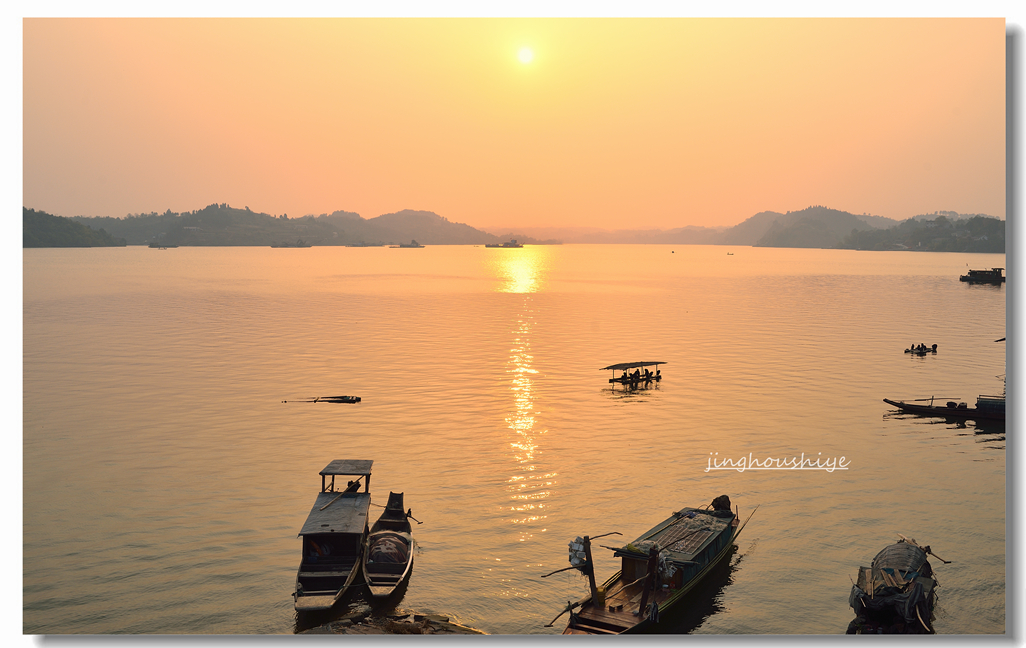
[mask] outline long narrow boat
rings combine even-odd
[[[563,612],[570,611],[570,619],[563,634],[617,634],[643,632],[658,623],[661,617],[672,612],[675,606],[718,564],[729,556],[734,542],[753,513],[740,525],[737,513],[730,511],[730,498],[723,494],[705,508],[683,508],[623,547],[605,547],[622,559],[621,569],[600,586],[596,586],[591,551],[591,537],[571,544],[571,564],[589,577],[590,593],[576,603],[569,603]]]
[[[378,601],[386,599],[396,592],[399,587],[408,581],[412,571],[416,542],[412,535],[412,526],[409,521],[412,516],[412,510],[404,512],[404,494],[390,492],[388,502],[379,518],[370,529],[363,565],[364,573],[369,595],[372,601]]]
[[[322,611],[332,608],[352,584],[360,569],[368,532],[368,515],[371,498],[369,488],[373,460],[343,460],[333,461],[319,473],[321,477],[321,487],[310,513],[299,534],[302,539],[302,559],[298,570],[294,594],[295,609],[300,612]],[[345,483],[336,485],[336,477],[358,477]]]
[[[928,416],[980,420],[1005,420],[1005,396],[997,396],[979,395],[976,406],[970,409],[965,402],[948,401],[942,406],[933,404],[932,398],[929,405],[883,399],[884,402],[908,413],[924,416]]]
[[[930,546],[923,547],[901,535],[899,542],[887,546],[874,557],[870,567],[860,567],[857,580],[852,586],[849,596],[849,603],[857,617],[848,625],[847,634],[934,634],[932,624],[937,584],[932,567],[927,559],[927,554],[933,555]]]

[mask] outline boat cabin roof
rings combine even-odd
[[[684,508],[640,536],[635,540],[616,552],[615,556],[647,560],[649,549],[653,544],[658,544],[662,552],[671,560],[678,562],[692,561],[729,526],[734,516],[730,511],[715,511],[691,508]]]
[[[635,362],[621,363],[608,366],[599,370],[623,370],[663,364],[667,363],[663,361],[647,361],[643,362]]]
[[[337,459],[332,461],[319,473],[321,476],[332,475],[344,475],[348,476],[363,475],[370,475],[373,462],[373,460],[361,460]]]
[[[370,493],[350,493],[322,492],[317,495],[315,503],[299,534],[300,536],[316,534],[362,534],[367,527],[369,509],[371,498]]]

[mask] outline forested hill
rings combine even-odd
[[[69,219],[56,216],[40,211],[23,207],[23,248],[59,247],[102,247],[125,246],[127,241],[123,238],[116,238],[101,228],[97,230]]]
[[[191,212],[172,212],[129,215],[124,218],[76,216],[70,219],[79,223],[104,229],[127,240],[129,245],[156,244],[186,246],[262,246],[303,243],[317,246],[376,245],[408,243],[414,239],[423,245],[442,244],[485,244],[508,240],[461,223],[452,222],[432,212],[408,210],[366,219],[355,213],[343,211],[292,218],[286,214],[276,215],[254,212],[247,207],[239,209],[222,202]],[[524,243],[552,243],[521,236]]]

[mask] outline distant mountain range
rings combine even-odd
[[[890,249],[961,249],[966,239],[979,239],[975,247],[995,248],[975,251],[1004,251],[1004,221],[980,214],[965,215],[947,211],[918,215],[903,221],[865,214],[857,215],[820,206],[782,213],[766,211],[754,215],[735,226],[710,228],[694,226],[662,230],[535,227],[505,228],[489,232],[447,219],[429,211],[407,210],[366,219],[355,213],[343,211],[292,218],[234,208],[225,203],[209,205],[193,212],[136,214],[121,218],[76,216],[64,220],[86,229],[77,229],[83,245],[98,245],[89,240],[132,245],[151,244],[189,246],[281,245],[360,246],[408,243],[414,240],[423,245],[480,245],[516,239],[524,244],[603,243],[729,245],[775,247]],[[59,243],[50,244],[37,215],[60,218],[26,209],[24,247],[53,247],[68,244],[67,234]],[[961,243],[936,242],[938,229],[931,229],[924,248],[918,230],[942,223],[951,230],[946,236],[963,239]],[[900,231],[902,239],[878,233]],[[953,226],[963,221],[974,224],[972,228]],[[103,233],[99,240],[87,232]]]

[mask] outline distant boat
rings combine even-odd
[[[302,239],[298,239],[296,243],[283,242],[279,244],[272,244],[271,247],[274,248],[308,248],[312,247],[312,244],[305,243]]]
[[[961,282],[999,284],[1005,282],[1006,278],[1003,275],[1004,268],[993,268],[989,270],[969,270],[967,275],[963,275],[959,278]]]
[[[639,632],[649,628],[675,609],[684,597],[720,563],[730,555],[734,542],[747,522],[740,524],[727,496],[722,495],[704,508],[683,508],[636,539],[621,547],[603,547],[614,551],[615,556],[621,558],[621,568],[600,587],[596,583],[591,552],[593,540],[603,536],[579,538],[570,544],[570,568],[576,568],[588,576],[590,593],[577,603],[570,603],[547,627],[551,626],[563,613],[570,612],[570,620],[562,634],[582,634],[603,635]]]
[[[942,406],[933,404],[934,398],[922,399],[922,403],[929,399],[930,405],[883,399],[884,402],[910,414],[926,416],[980,420],[1005,420],[1005,396],[997,396],[979,395],[976,406],[970,409],[965,402],[948,401]]]
[[[599,369],[603,371],[610,370],[614,371],[614,376],[607,381],[610,383],[619,384],[635,389],[640,385],[646,385],[654,381],[655,382],[661,381],[661,372],[658,368],[658,365],[667,363],[663,361],[642,361],[638,362],[619,363]],[[657,368],[654,372],[647,369],[650,365]],[[615,375],[616,370],[623,373],[619,376]],[[635,369],[633,373],[629,372],[630,369]]]
[[[149,248],[154,249],[161,249],[176,248],[179,246],[172,244],[164,244],[156,242],[153,242],[148,245]]]
[[[511,239],[510,241],[502,243],[492,243],[484,245],[487,248],[521,248],[524,246],[515,239]]]
[[[928,353],[937,353],[937,344],[933,344],[932,347],[927,347],[923,345],[916,346],[914,345],[908,349],[905,349],[904,352],[922,356]]]
[[[932,567],[927,559],[927,554],[933,555],[943,562],[947,562],[933,554],[929,546],[921,547],[913,540],[900,536],[901,540],[884,548],[873,559],[870,567],[861,567],[849,595],[849,603],[857,617],[848,625],[847,634],[935,634],[932,624],[937,584]]]
[[[388,247],[395,248],[422,248],[426,247],[422,245],[415,240],[412,240],[409,244],[402,243],[398,245],[392,245]]]
[[[299,612],[325,611],[333,607],[353,583],[360,571],[368,532],[368,516],[371,496],[368,490],[373,460],[334,460],[320,472],[322,484],[313,506],[299,534],[302,539],[302,556],[297,575],[294,594],[295,610]],[[357,476],[356,480],[335,486],[336,476]],[[364,490],[360,493],[361,479]]]
[[[371,601],[382,601],[389,597],[410,578],[416,547],[416,542],[412,535],[412,527],[409,521],[412,517],[412,510],[404,511],[403,493],[390,492],[388,501],[382,514],[370,529],[363,564],[364,573]]]

